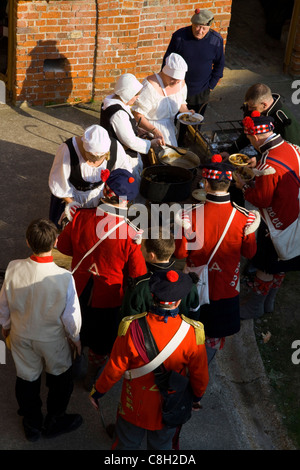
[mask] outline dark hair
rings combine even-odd
[[[229,187],[230,185],[230,181],[226,180],[218,180],[208,179],[208,181],[212,190],[214,191],[218,191],[218,190],[222,191],[226,191]]]
[[[58,234],[57,229],[54,223],[47,219],[41,218],[32,221],[29,225],[26,232],[26,238],[29,245],[33,252],[33,253],[38,254],[49,252],[53,247],[55,243]]]
[[[148,253],[153,252],[156,256],[159,261],[170,259],[175,250],[175,243],[173,235],[168,231],[164,230],[161,226],[160,228],[149,229],[148,234],[148,238],[144,238],[144,244],[145,248]],[[155,237],[151,238],[151,232],[156,235]],[[157,238],[157,233],[159,235]]]
[[[252,102],[257,103],[260,101],[264,99],[268,99],[268,100],[272,98],[272,93],[270,88],[266,85],[261,83],[257,83],[257,84],[252,85],[247,91],[245,95],[245,102],[254,101]]]

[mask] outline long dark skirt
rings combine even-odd
[[[200,309],[200,316],[199,321],[203,323],[206,336],[213,338],[219,338],[232,335],[236,333],[240,330],[240,318],[239,295],[235,296],[234,298],[222,299],[215,301],[211,300],[210,304],[202,305]]]

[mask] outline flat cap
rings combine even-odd
[[[192,16],[191,21],[192,23],[197,24],[208,26],[211,24],[214,18],[214,16],[212,12],[206,9],[201,9],[197,8],[195,11],[194,15]]]

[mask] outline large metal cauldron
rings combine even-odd
[[[192,172],[182,168],[164,165],[156,165],[145,168],[142,173],[140,188],[140,192],[143,197],[152,202],[160,203],[165,202],[177,202],[185,200],[190,196],[192,188],[192,183],[194,176]]]

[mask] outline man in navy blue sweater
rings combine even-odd
[[[188,107],[203,115],[206,107],[206,104],[209,99],[210,91],[214,89],[218,82],[223,76],[224,65],[225,61],[224,56],[224,47],[223,40],[220,34],[210,28],[214,18],[213,13],[205,9],[196,9],[194,14],[191,19],[191,25],[180,29],[173,33],[172,37],[163,59],[163,66],[166,58],[173,52],[182,56],[188,65],[188,70],[185,77],[188,91],[187,102]]]

